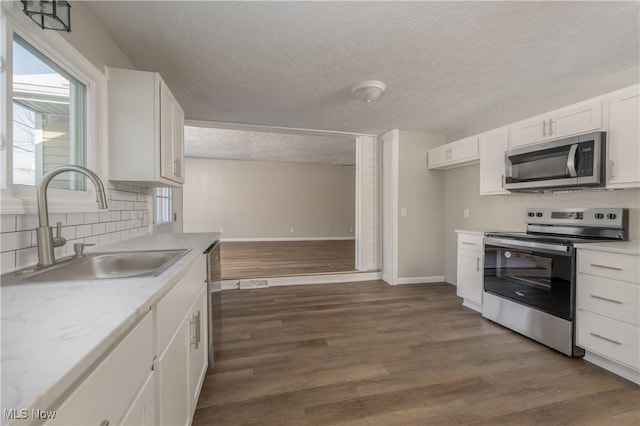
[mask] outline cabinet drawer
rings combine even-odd
[[[578,252],[578,272],[607,278],[636,283],[640,283],[640,257],[638,256],[620,254],[579,249]]]
[[[458,233],[458,249],[477,251],[484,251],[483,241],[484,237],[481,235],[474,234]]]
[[[158,337],[158,354],[161,355],[183,319],[185,314],[189,309],[204,284],[206,277],[206,268],[204,256],[201,256],[185,275],[157,305]]]
[[[147,314],[140,322],[73,392],[57,409],[57,416],[47,424],[56,425],[98,425],[105,421],[114,424],[119,423],[128,407],[134,399],[149,374],[153,359],[153,326],[152,315]]]
[[[636,369],[640,369],[640,331],[639,327],[618,321],[582,310],[578,310],[577,317],[577,345],[585,349]]]
[[[636,325],[640,325],[640,286],[636,284],[612,280],[607,278],[597,277],[591,275],[579,274],[577,282],[577,308],[586,310],[614,319]]]

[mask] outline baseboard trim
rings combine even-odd
[[[397,278],[395,283],[393,285],[417,284],[424,284],[437,283],[444,282],[444,276],[429,276],[425,277],[417,277]]]
[[[640,385],[640,372],[612,361],[595,353],[585,350],[584,360],[613,373],[638,385]]]
[[[355,240],[355,237],[349,236],[344,237],[285,237],[263,238],[221,238],[220,241],[223,242],[267,242],[290,241],[326,241],[349,240]]]
[[[379,280],[381,277],[381,272],[358,272],[356,273],[324,274],[283,277],[254,278],[257,279],[265,279],[269,281],[269,287],[301,285],[339,283],[347,283],[363,281]],[[222,280],[221,285],[222,290],[236,289],[240,280]]]

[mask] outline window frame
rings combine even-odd
[[[174,221],[174,187],[157,187],[153,189],[153,198],[154,202],[153,215],[153,222],[154,226],[164,226],[172,224]],[[158,206],[158,199],[163,199],[168,200],[168,204],[169,214],[168,220],[160,222],[158,219],[158,215],[159,211]],[[157,194],[160,189],[169,189],[169,195],[167,196]]]
[[[2,16],[0,20],[0,92],[4,101],[0,103],[0,122],[4,131],[0,136],[0,161],[2,166],[0,176],[0,214],[29,214],[37,212],[35,187],[11,184],[13,171],[12,157],[13,131],[12,127],[13,113],[13,95],[12,86],[13,62],[12,53],[14,32],[80,81],[86,86],[86,166],[97,174],[106,186],[108,182],[107,135],[107,76],[81,54],[61,35],[53,31],[44,31],[32,22],[19,8],[20,2],[1,2]],[[97,211],[95,188],[89,183],[85,191],[78,191],[48,188],[49,212],[82,212]]]

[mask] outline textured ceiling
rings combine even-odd
[[[484,118],[591,82],[610,74],[639,65],[639,1],[622,2],[216,2],[115,2],[87,3],[137,68],[160,72],[183,107],[187,119],[380,134],[391,128],[447,133],[481,122]],[[355,100],[348,90],[353,83],[368,79],[384,80],[388,89],[376,103],[366,104]]]
[[[189,126],[185,126],[185,155],[189,156],[225,159],[275,161],[295,162],[321,164],[348,165],[355,165],[355,136],[326,136],[231,130]]]

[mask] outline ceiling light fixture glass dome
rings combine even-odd
[[[376,100],[379,98],[386,88],[386,86],[383,82],[374,80],[367,80],[355,84],[351,87],[351,91],[355,97],[361,101],[366,102],[371,102]]]

